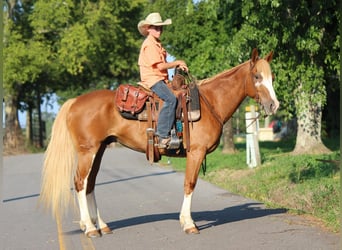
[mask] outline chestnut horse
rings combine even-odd
[[[72,200],[71,185],[73,181],[77,195],[80,211],[80,226],[88,237],[94,237],[113,232],[101,218],[96,203],[94,191],[96,177],[99,170],[102,156],[107,145],[114,140],[131,149],[142,152],[146,152],[147,128],[147,122],[135,120],[127,120],[121,116],[114,103],[115,91],[105,90],[98,90],[66,101],[61,108],[54,122],[50,141],[45,154],[40,200],[46,208],[51,209],[54,216],[64,212]],[[184,185],[184,198],[180,214],[180,222],[183,229],[186,233],[199,233],[197,228],[191,216],[191,203],[201,164],[207,154],[213,151],[219,144],[223,126],[247,96],[255,99],[263,108],[267,115],[275,113],[279,105],[272,84],[272,73],[269,63],[272,59],[273,52],[271,52],[263,59],[258,57],[258,51],[254,49],[250,60],[210,78],[199,81],[198,85],[200,96],[201,118],[190,127],[190,149],[186,154],[186,167]]]

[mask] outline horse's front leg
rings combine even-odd
[[[180,223],[185,233],[190,234],[197,234],[200,232],[199,231],[196,225],[191,216],[191,207],[192,197],[192,193],[188,194],[184,194],[184,198],[180,215]]]
[[[201,164],[204,158],[205,154],[205,150],[199,150],[193,151],[188,153],[187,157],[186,170],[184,184],[184,198],[180,214],[180,223],[184,231],[188,234],[198,234],[199,231],[196,225],[191,216],[191,210],[192,196],[196,185]]]

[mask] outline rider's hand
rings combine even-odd
[[[183,60],[177,60],[177,65],[178,63],[177,67],[178,67],[183,70],[183,71],[188,72],[188,68],[186,64]]]

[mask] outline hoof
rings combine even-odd
[[[197,227],[191,227],[193,228],[189,228],[184,230],[186,234],[200,234],[200,233]]]
[[[79,221],[80,228],[84,233],[86,231],[86,227],[84,223],[80,221],[80,223]]]
[[[101,233],[97,230],[92,230],[94,231],[90,231],[86,233],[86,236],[89,238],[94,238],[101,237]]]
[[[109,234],[113,234],[112,230],[108,227],[103,227],[105,228],[101,228],[101,234],[104,235]]]

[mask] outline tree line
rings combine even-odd
[[[301,153],[328,152],[321,140],[323,131],[329,136],[339,135],[339,121],[336,115],[339,110],[339,87],[340,37],[339,26],[340,20],[339,1],[273,0],[204,0],[200,1],[184,0],[118,0],[114,1],[36,0],[4,0],[3,4],[4,18],[4,34],[3,38],[5,122],[4,147],[15,148],[23,144],[22,132],[18,120],[18,110],[28,111],[29,122],[32,117],[32,112],[39,109],[43,97],[48,98],[55,92],[60,98],[60,103],[71,97],[100,88],[114,89],[121,83],[140,81],[137,63],[140,45],[144,39],[137,30],[137,23],[151,12],[160,12],[164,19],[171,18],[173,23],[165,28],[162,37],[163,43],[173,57],[186,60],[192,74],[201,80],[237,65],[249,59],[252,49],[257,47],[261,56],[274,50],[274,57],[271,66],[275,75],[274,86],[281,104],[280,111],[284,119],[297,119],[297,136],[294,152]]]

